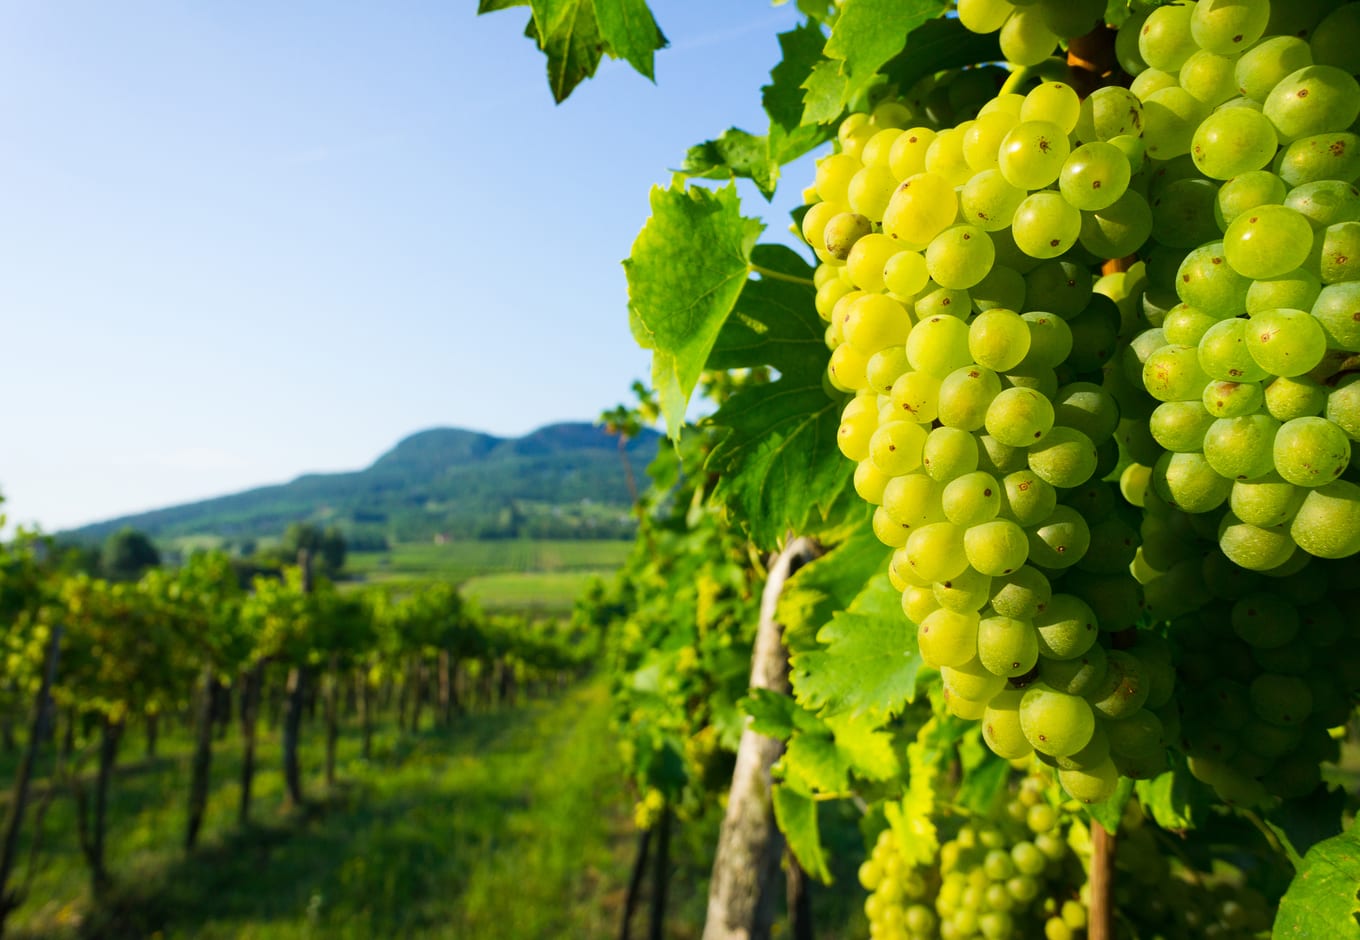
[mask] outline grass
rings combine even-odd
[[[632,542],[605,540],[524,540],[455,541],[440,545],[426,542],[396,544],[388,552],[353,552],[347,557],[346,568],[351,574],[369,580],[416,579],[437,577],[456,582],[484,574],[536,572],[553,573],[580,571],[612,571],[622,564],[631,547]]]
[[[104,904],[93,904],[76,846],[69,798],[60,795],[47,814],[45,848],[28,896],[10,923],[19,938],[136,937],[252,938],[501,938],[591,937],[611,934],[627,870],[626,811],[603,683],[596,680],[548,701],[456,719],[455,728],[402,735],[389,724],[379,728],[372,762],[360,759],[356,733],[341,736],[338,789],[329,795],[315,774],[305,782],[311,799],[325,800],[300,813],[282,813],[276,736],[261,736],[255,824],[242,831],[235,824],[239,751],[234,735],[218,745],[208,819],[200,849],[187,857],[181,847],[189,741],[181,734],[162,736],[163,757],[139,761],[140,741],[126,740],[123,766],[111,789],[109,864],[117,884]],[[320,728],[308,728],[303,766],[321,767]]]
[[[591,578],[608,574],[604,572],[533,572],[492,574],[472,578],[462,584],[462,593],[488,611],[514,610],[554,614],[569,612]]]

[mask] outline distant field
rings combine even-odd
[[[606,571],[570,571],[566,572],[515,572],[483,575],[467,580],[462,586],[462,594],[476,601],[485,611],[516,610],[549,613],[569,613],[576,600],[592,577],[606,575]]]
[[[423,542],[398,544],[386,552],[352,552],[346,560],[346,569],[354,575],[369,580],[440,578],[460,583],[480,575],[527,572],[552,574],[611,571],[622,564],[632,544],[626,541],[564,540],[490,540],[486,541],[456,541],[441,545]]]

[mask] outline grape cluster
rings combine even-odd
[[[1080,867],[1064,836],[1059,812],[1044,800],[1042,783],[1032,777],[1024,779],[1000,822],[974,820],[962,826],[952,839],[941,845],[938,859],[914,864],[902,853],[896,833],[890,828],[881,832],[868,860],[859,868],[860,883],[871,892],[864,905],[875,940],[963,940],[977,936],[991,940],[1021,940],[1042,934],[1048,921],[1061,923],[1069,932],[1047,934],[1054,939],[1083,936],[1087,915],[1072,886],[1081,882]],[[1066,900],[1057,900],[1063,892],[1071,896]]]

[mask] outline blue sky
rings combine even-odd
[[[10,521],[61,527],[291,478],[301,472],[362,467],[409,432],[446,424],[514,436],[555,420],[587,420],[621,400],[650,364],[628,334],[622,259],[645,218],[649,187],[666,182],[688,146],[733,124],[762,132],[759,90],[779,56],[776,34],[798,22],[793,4],[774,8],[762,0],[662,0],[651,4],[672,45],[658,54],[656,85],[612,61],[561,106],[551,103],[543,57],[522,34],[527,9],[475,17],[475,0],[389,4],[323,2],[206,4],[0,1],[0,487]],[[777,238],[812,171],[807,158],[791,167],[773,206],[743,186],[745,212],[763,217]]]

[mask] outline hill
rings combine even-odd
[[[586,422],[548,425],[516,439],[453,428],[436,428],[409,435],[361,471],[303,475],[290,482],[95,523],[62,534],[81,541],[98,541],[128,525],[160,540],[208,534],[241,543],[279,536],[292,521],[308,521],[341,527],[353,548],[377,547],[390,541],[416,541],[444,536],[455,539],[532,537],[549,538],[627,537],[633,526],[627,511],[631,500],[617,438]],[[656,451],[660,435],[648,430],[629,442],[624,453],[634,475],[639,476]]]

